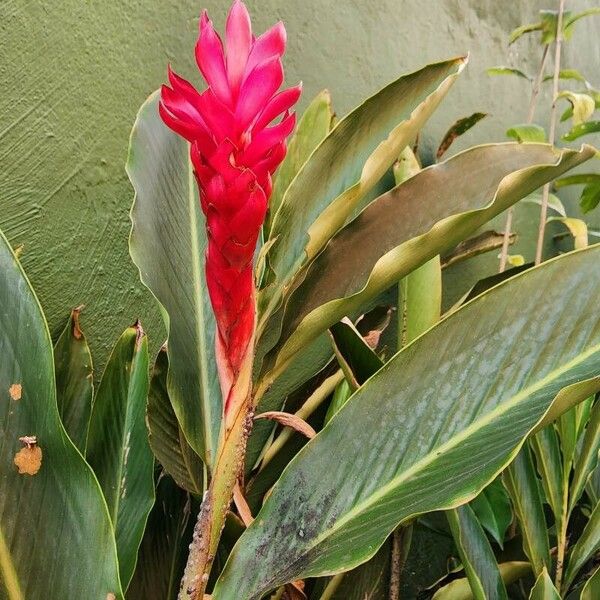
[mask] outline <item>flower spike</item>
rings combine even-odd
[[[244,371],[244,388],[249,387],[256,314],[253,263],[256,244],[266,213],[272,186],[272,175],[285,156],[287,137],[295,127],[295,115],[291,110],[302,92],[300,85],[279,92],[283,79],[282,57],[287,43],[285,29],[281,21],[257,38],[253,37],[248,10],[242,0],[235,0],[227,17],[224,44],[205,11],[201,15],[195,54],[197,64],[208,87],[202,92],[168,68],[169,85],[162,86],[159,112],[166,125],[190,142],[190,155],[200,192],[201,207],[206,217],[208,244],[205,269],[209,293],[217,324],[216,355],[226,417],[231,408],[250,389],[233,391]]]

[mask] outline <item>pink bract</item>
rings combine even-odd
[[[191,83],[169,70],[168,75],[170,86],[162,86],[159,112],[166,125],[191,143],[191,159],[200,191],[201,208],[206,217],[208,244],[205,267],[208,289],[217,324],[216,349],[219,372],[226,410],[230,391],[250,347],[255,325],[255,296],[253,276],[253,256],[272,190],[272,175],[286,154],[286,139],[295,126],[295,114],[289,112],[301,94],[301,85],[278,92],[284,77],[281,59],[286,47],[286,33],[282,22],[278,23],[257,38],[252,34],[250,17],[243,2],[236,0],[230,10],[226,24],[225,47],[204,10],[200,21],[199,36],[195,49],[196,61],[208,87],[200,94]]]

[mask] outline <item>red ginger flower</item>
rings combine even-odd
[[[271,176],[286,154],[286,138],[295,126],[295,115],[289,112],[300,96],[301,85],[277,93],[283,81],[282,57],[286,43],[285,29],[281,21],[256,39],[252,34],[249,14],[243,2],[235,0],[226,21],[226,49],[206,13],[202,13],[195,53],[198,66],[209,87],[201,94],[190,83],[169,70],[168,76],[171,87],[162,86],[159,112],[166,125],[191,143],[191,159],[200,192],[201,207],[206,217],[208,244],[205,267],[208,289],[217,324],[216,355],[226,412],[229,407],[231,391],[246,360],[251,354],[255,323],[255,297],[253,275],[253,258],[260,229],[264,220],[272,187]],[[282,114],[277,124],[270,124]]]

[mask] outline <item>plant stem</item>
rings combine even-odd
[[[392,549],[390,566],[389,600],[400,600],[400,590],[401,576],[410,548],[412,537],[412,532],[413,526],[412,523],[397,528],[394,532],[392,538]]]
[[[182,600],[203,600],[210,573],[225,521],[226,514],[232,499],[233,493],[244,459],[246,442],[252,426],[253,408],[251,392],[251,374],[253,359],[253,353],[249,352],[232,390],[232,409],[224,420],[224,431],[221,436],[214,469],[209,487],[205,494],[194,530],[187,562],[178,598]]]
[[[567,540],[568,512],[568,501],[569,483],[568,470],[563,479],[563,493],[562,508],[560,518],[560,523],[557,523],[557,556],[555,580],[555,588],[560,591],[562,585],[562,581]]]
[[[554,63],[553,86],[553,98],[551,110],[548,140],[552,146],[555,140],[558,95],[561,58],[563,17],[565,6],[565,0],[559,0],[559,7],[558,12]],[[541,263],[542,259],[544,236],[547,217],[547,211],[550,187],[548,182],[543,189],[537,245],[536,247],[535,264],[537,265]]]
[[[319,600],[331,600],[334,594],[337,590],[341,583],[345,574],[346,573],[342,573],[332,577],[325,588]]]
[[[539,94],[549,51],[549,44],[544,44],[540,66],[532,87],[526,124],[530,124],[533,122],[537,105],[537,101]],[[511,206],[508,210],[503,235],[503,242],[501,251],[499,272],[504,272],[506,268],[507,263],[511,232],[514,213],[514,207]]]

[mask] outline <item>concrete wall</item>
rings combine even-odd
[[[222,0],[65,0],[3,0],[0,5],[0,227],[14,245],[24,244],[22,260],[45,309],[54,336],[60,330],[71,307],[84,303],[83,325],[91,343],[97,368],[103,367],[109,349],[122,329],[139,316],[150,333],[155,348],[163,335],[158,312],[148,292],[142,288],[126,250],[132,194],[124,169],[129,132],[139,104],[164,81],[167,62],[197,82],[192,55],[199,11],[205,4],[220,28],[229,3]],[[286,22],[290,44],[286,64],[288,81],[304,80],[304,103],[319,90],[327,86],[333,93],[335,108],[340,115],[395,76],[434,60],[470,51],[471,64],[425,132],[424,147],[431,150],[451,121],[478,109],[492,114],[456,146],[502,139],[507,126],[525,119],[528,91],[525,83],[507,78],[490,78],[483,72],[489,65],[514,63],[534,71],[538,50],[533,37],[507,49],[507,33],[519,24],[536,20],[537,10],[557,3],[552,0],[370,0],[247,0],[259,31],[281,18]],[[579,24],[576,40],[567,46],[564,66],[577,66],[600,85],[600,16]],[[577,11],[597,4],[591,0],[569,0],[568,6]]]

